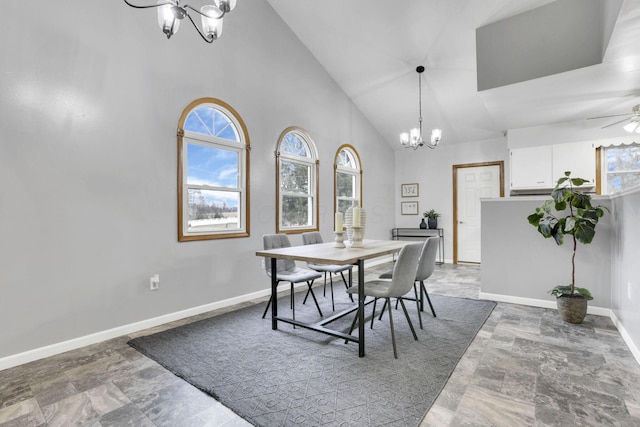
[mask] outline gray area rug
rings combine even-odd
[[[272,330],[270,318],[261,319],[265,304],[260,304],[132,340],[130,345],[196,387],[211,395],[255,426],[417,426],[438,396],[465,351],[496,305],[493,301],[477,300],[431,295],[437,317],[433,318],[425,301],[424,329],[419,328],[415,301],[404,301],[418,335],[418,341],[414,340],[401,308],[393,311],[399,358],[394,360],[387,311],[381,321],[376,317],[372,330],[366,325],[366,357],[358,358],[358,344],[308,330],[281,323],[277,331]],[[296,319],[304,321],[316,321],[320,317],[311,299],[303,306],[304,293],[296,293]],[[336,311],[352,306],[343,289],[336,285]],[[324,315],[332,315],[330,295],[323,297],[321,289],[314,288]],[[346,332],[353,318],[351,314],[329,325],[334,329]],[[279,315],[291,316],[288,296],[279,299]],[[373,304],[365,308],[366,317],[370,321]]]

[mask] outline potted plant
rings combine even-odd
[[[423,214],[424,217],[427,218],[428,228],[431,229],[437,229],[437,218],[442,215],[438,213],[433,209],[426,211]]]
[[[564,177],[560,178],[551,193],[551,199],[547,200],[537,207],[534,213],[528,216],[528,222],[535,227],[544,238],[553,238],[557,245],[562,245],[564,241],[564,236],[568,235],[573,245],[571,260],[571,281],[569,285],[557,286],[548,292],[556,297],[557,307],[564,320],[571,323],[581,323],[586,315],[587,307],[587,301],[594,299],[588,289],[575,286],[575,259],[577,247],[577,243],[588,244],[592,242],[599,219],[603,216],[605,207],[592,205],[591,195],[583,192],[576,188],[589,181],[584,179],[571,177],[571,171],[566,171]]]

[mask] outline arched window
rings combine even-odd
[[[185,241],[241,237],[249,237],[249,139],[245,124],[234,109],[222,101],[212,98],[201,98],[188,105],[181,115],[178,126],[178,241]]]
[[[341,212],[345,214],[347,209],[355,202],[362,207],[362,173],[361,164],[358,153],[353,146],[346,144],[338,148],[334,165],[335,172],[334,183],[334,188],[335,212]]]
[[[279,139],[276,154],[277,173],[276,174],[277,208],[276,229],[278,233],[298,233],[318,230],[317,222],[318,212],[318,164],[316,147],[307,132],[300,128],[290,127],[283,132]]]

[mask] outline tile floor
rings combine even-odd
[[[640,426],[640,367],[608,317],[588,316],[582,325],[565,325],[554,310],[499,303],[458,365],[446,386],[420,426]],[[199,426],[245,426],[245,422],[212,398],[179,379],[152,361],[142,356],[126,344],[130,336],[118,338],[6,370],[0,372],[0,427],[17,426]],[[480,266],[446,264],[438,267],[427,284],[429,292],[471,298],[479,297]],[[141,335],[196,320],[192,318],[135,334]],[[367,270],[368,277],[376,277],[379,272],[390,269],[388,264]],[[225,309],[196,317],[201,318],[222,313]]]

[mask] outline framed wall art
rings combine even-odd
[[[417,201],[415,202],[401,202],[401,214],[404,215],[417,215],[418,213],[418,203]]]
[[[401,184],[401,196],[404,197],[418,197],[419,195],[419,190],[418,183],[412,183],[408,184]]]

